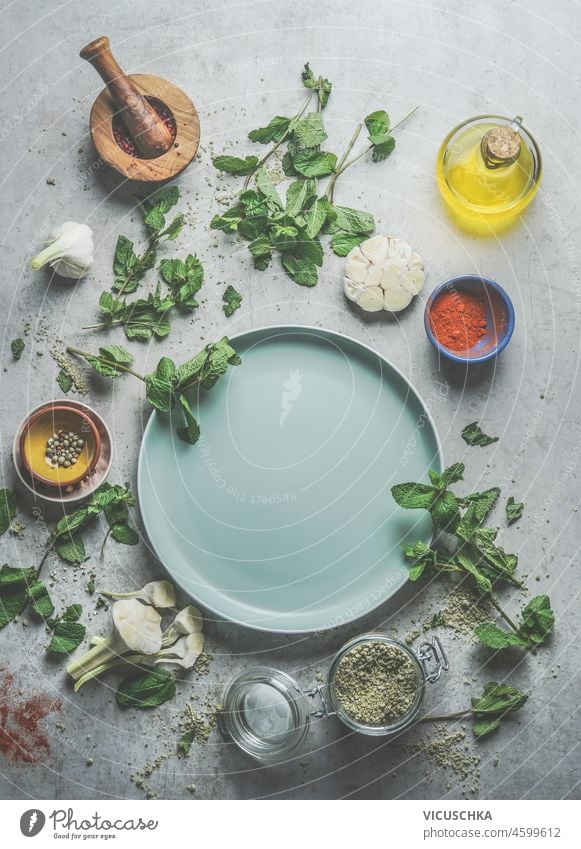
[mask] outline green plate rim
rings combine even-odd
[[[253,334],[274,332],[278,331],[293,332],[309,331],[322,337],[336,338],[347,341],[366,350],[378,358],[402,380],[417,399],[429,423],[435,440],[440,468],[439,473],[445,468],[442,443],[433,417],[421,394],[399,368],[374,348],[347,334],[321,327],[310,325],[288,324],[277,324],[253,328],[228,337],[234,347],[237,341]],[[141,516],[150,548],[170,579],[174,582],[187,597],[215,616],[217,621],[228,622],[247,629],[261,633],[288,634],[295,635],[317,633],[321,631],[321,627],[302,629],[291,629],[260,626],[230,617],[192,595],[172,573],[160,555],[152,539],[147,520],[141,508],[142,492],[141,473],[144,449],[149,429],[158,413],[153,410],[143,431],[138,458],[137,477],[137,493]],[[390,593],[380,600],[374,606],[343,621],[341,627],[350,624],[367,615],[372,613],[388,601],[408,582],[405,576],[400,583],[394,584],[390,588]]]

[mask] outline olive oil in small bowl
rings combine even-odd
[[[101,440],[98,430],[91,418],[77,408],[63,404],[52,404],[34,412],[25,423],[20,440],[20,453],[23,466],[34,480],[53,488],[64,488],[74,485],[89,475],[96,466],[100,454]]]

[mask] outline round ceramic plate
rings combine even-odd
[[[149,540],[173,580],[189,595],[217,616],[257,629],[280,632],[311,632],[344,624],[368,613],[393,595],[407,580],[407,567],[400,546],[402,541],[430,540],[431,522],[425,511],[403,511],[394,504],[389,488],[396,482],[427,480],[430,467],[441,471],[441,449],[434,425],[420,397],[401,374],[376,352],[354,340],[323,329],[301,327],[269,327],[245,333],[231,340],[243,361],[195,402],[202,435],[194,447],[179,441],[174,428],[182,424],[177,409],[172,416],[155,413],[148,422],[140,449],[138,480],[140,506]]]

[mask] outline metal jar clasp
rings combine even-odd
[[[424,642],[419,645],[417,649],[417,657],[423,669],[425,680],[430,683],[434,683],[440,678],[442,671],[448,671],[449,667],[449,663],[445,652],[438,637],[434,636],[430,642]]]

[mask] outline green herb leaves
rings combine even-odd
[[[165,670],[146,671],[139,675],[123,679],[118,688],[116,695],[117,704],[122,708],[126,709],[131,707],[139,709],[148,709],[157,707],[175,696],[176,688],[174,675]]]
[[[255,156],[248,156],[244,158],[224,155],[214,157],[213,161],[214,167],[218,170],[237,176],[245,176],[251,174],[256,168],[258,164],[258,158]]]
[[[515,624],[503,609],[493,593],[495,583],[503,580],[521,588],[523,584],[514,577],[518,561],[516,554],[508,553],[497,544],[498,529],[482,526],[500,496],[500,488],[494,487],[461,497],[452,493],[449,487],[461,481],[464,475],[464,463],[455,463],[440,473],[429,471],[431,485],[423,483],[402,483],[392,487],[392,495],[397,504],[406,509],[425,509],[430,512],[435,532],[443,531],[455,538],[453,546],[446,536],[446,545],[438,535],[431,547],[420,541],[414,544],[404,543],[402,548],[406,557],[410,559],[409,579],[415,581],[447,572],[468,576],[496,609],[511,630],[505,629],[490,621],[478,625],[474,632],[480,642],[492,649],[499,650],[514,646],[531,649],[544,643],[553,630],[555,619],[548,597],[544,595],[533,598],[522,611],[520,624]],[[507,506],[507,520],[520,518],[524,506],[509,499]],[[470,426],[471,439],[489,439],[475,424]]]
[[[528,696],[509,684],[491,681],[485,684],[482,696],[472,699],[473,731],[476,737],[482,737],[498,729],[502,721],[507,715],[520,709],[526,703]]]
[[[81,563],[86,559],[85,547],[84,542],[79,532],[90,520],[104,511],[110,523],[111,530],[116,523],[127,524],[128,508],[135,505],[135,499],[128,486],[113,485],[105,482],[94,492],[82,507],[70,514],[62,517],[57,524],[50,538],[49,543],[61,559],[74,565]],[[118,539],[121,543],[126,540]],[[115,517],[112,522],[110,516]]]
[[[67,607],[65,611],[58,617],[48,622],[49,627],[52,629],[53,633],[51,641],[47,647],[46,651],[58,655],[69,655],[80,645],[85,636],[86,630],[85,626],[78,622],[82,612],[82,608],[80,604],[74,604]]]
[[[13,340],[10,343],[12,355],[14,360],[17,361],[21,358],[22,354],[25,349],[25,344],[22,338],[17,338]]]
[[[216,168],[231,174],[246,177],[238,202],[228,211],[213,216],[210,225],[212,229],[238,235],[247,241],[255,268],[262,271],[268,269],[274,254],[278,252],[283,270],[297,284],[309,287],[316,285],[323,262],[323,250],[319,240],[322,235],[331,235],[331,247],[337,255],[344,256],[375,229],[373,215],[345,207],[334,206],[332,202],[334,188],[338,176],[366,153],[371,152],[374,161],[384,158],[393,150],[394,141],[390,134],[389,120],[386,112],[380,110],[365,118],[371,141],[370,146],[352,159],[347,159],[359,132],[360,126],[343,156],[339,160],[335,153],[319,149],[327,139],[322,112],[328,101],[332,86],[326,78],[315,75],[307,63],[302,74],[303,85],[317,96],[316,110],[304,114],[313,98],[308,98],[294,118],[275,116],[268,124],[249,133],[250,140],[264,144],[272,142],[273,146],[259,161],[257,157],[217,156],[213,161]],[[289,185],[284,203],[264,165],[283,143],[287,145],[281,164],[286,176],[299,178]],[[325,195],[319,196],[317,180],[332,177]],[[257,184],[255,189],[247,189],[252,176]]]
[[[263,144],[274,142],[278,142],[283,138],[289,127],[291,119],[281,116],[276,116],[264,127],[253,130],[248,133],[248,137],[251,141]]]
[[[395,139],[389,133],[390,127],[390,123],[388,115],[383,109],[369,114],[364,120],[365,125],[368,131],[370,141],[372,148],[372,161],[377,162],[382,161],[388,157],[393,151],[395,147]]]
[[[515,501],[514,497],[510,496],[507,501],[505,510],[506,514],[507,524],[511,525],[519,520],[522,516],[525,507],[524,503],[520,503]]]
[[[0,629],[4,627],[23,611],[31,599],[29,589],[35,585],[37,576],[36,568],[21,569],[13,568],[5,563],[0,569]]]
[[[548,596],[540,595],[533,598],[524,608],[521,615],[521,623],[512,631],[507,631],[498,627],[493,623],[483,623],[475,628],[475,632],[481,642],[490,648],[498,650],[512,646],[517,646],[530,649],[543,644],[553,631],[555,619]]]
[[[192,359],[177,367],[170,358],[162,357],[153,373],[145,376],[139,375],[128,366],[133,362],[132,355],[118,346],[108,346],[100,349],[98,356],[73,348],[67,348],[68,352],[82,357],[101,374],[115,378],[126,371],[145,383],[147,399],[155,409],[162,413],[168,413],[173,409],[178,401],[184,425],[177,428],[178,437],[192,445],[199,439],[200,430],[185,393],[194,388],[206,390],[210,389],[227,370],[229,365],[239,365],[241,361],[226,336],[214,343],[210,343]]]
[[[0,489],[0,536],[2,536],[5,532],[11,528],[12,522],[16,515],[17,509],[15,496],[9,489],[5,488]]]
[[[480,427],[477,422],[473,422],[463,428],[461,435],[466,443],[471,446],[476,446],[485,447],[493,443],[498,441],[499,437],[492,437],[485,434]]]
[[[306,63],[301,75],[303,84],[306,88],[316,91],[318,100],[319,110],[324,109],[328,102],[332,88],[332,83],[327,79],[320,76],[316,78],[308,63]]]
[[[232,316],[237,309],[241,306],[242,300],[242,296],[233,286],[229,285],[223,294],[223,310],[226,317]]]

